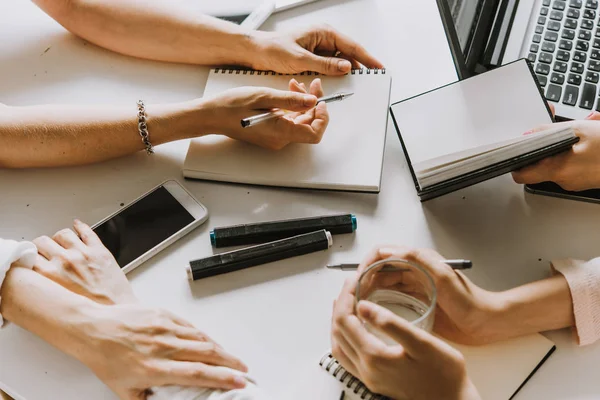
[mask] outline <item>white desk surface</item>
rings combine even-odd
[[[390,121],[382,190],[379,195],[292,191],[192,181],[183,182],[210,210],[210,221],[129,275],[136,292],[144,302],[173,310],[199,326],[250,365],[253,374],[275,399],[288,399],[293,375],[313,366],[328,347],[332,304],[347,274],[323,269],[326,263],[358,261],[376,243],[395,243],[434,247],[449,258],[471,258],[476,266],[469,274],[482,287],[501,290],[548,275],[547,260],[568,256],[586,259],[598,255],[599,206],[523,194],[522,188],[505,176],[423,204],[419,202],[395,131]],[[142,61],[113,54],[70,35],[28,1],[6,0],[0,2],[0,102],[15,105],[46,103],[134,103],[139,97],[149,102],[180,101],[203,95],[208,68]],[[42,234],[50,234],[68,225],[76,217],[94,223],[167,178],[181,178],[180,170],[188,144],[184,141],[159,147],[155,156],[137,155],[93,166],[47,170],[0,171],[0,237],[30,239]],[[325,21],[359,40],[386,64],[393,74],[393,102],[457,79],[434,0],[326,0],[273,16],[263,28],[277,30]],[[208,233],[211,227],[254,221],[281,219],[351,211],[358,216],[358,232],[353,236],[335,236],[332,250],[191,283],[185,277],[184,266],[188,260],[211,254]],[[48,399],[47,388],[60,387],[60,399],[92,398],[82,394],[82,388],[91,386],[104,394],[93,398],[113,398],[88,371],[12,325],[0,334],[0,380],[31,400]],[[577,349],[568,330],[549,334],[559,349],[516,397],[520,399],[589,399],[598,397],[600,383],[597,377],[600,345]],[[423,118],[435,118],[435,109]]]

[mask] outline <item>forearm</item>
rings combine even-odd
[[[56,106],[52,105],[21,107],[0,106],[0,167],[16,168],[62,166],[93,163],[126,155],[144,149],[137,125],[137,106],[133,104],[129,106]],[[203,129],[198,122],[204,120],[200,100],[191,102],[159,105],[146,105],[147,121],[151,143],[155,145],[199,135]]]
[[[33,0],[37,5],[71,32],[93,43],[116,52],[137,57],[164,61],[208,65],[235,64],[249,65],[249,57],[252,53],[253,41],[250,35],[251,31],[234,24],[204,15],[197,7],[194,1],[184,0],[163,1],[159,0],[148,0],[144,2],[132,0]]]
[[[4,318],[35,334],[60,350],[76,358],[81,360],[85,354],[85,347],[81,327],[89,325],[91,321],[90,315],[96,306],[89,300],[73,293],[35,272],[25,268],[15,267],[10,269],[2,286],[0,310]]]
[[[530,283],[507,291],[500,294],[503,304],[490,326],[490,330],[496,332],[498,339],[507,338],[573,326],[575,322],[570,291],[565,278],[561,275],[556,275],[550,278]]]

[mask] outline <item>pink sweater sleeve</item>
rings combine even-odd
[[[600,339],[600,258],[597,258],[587,262],[576,260],[561,260],[553,261],[552,266],[554,271],[562,274],[565,278],[569,286],[573,303],[573,307],[575,319],[575,329],[580,346],[590,344]]]

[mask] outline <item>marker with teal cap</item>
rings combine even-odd
[[[217,248],[265,243],[290,237],[322,230],[329,231],[332,235],[353,233],[357,228],[357,217],[353,214],[343,214],[339,215],[323,216],[273,221],[214,228],[210,233],[210,240],[213,247]]]

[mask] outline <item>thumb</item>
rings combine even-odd
[[[519,184],[534,184],[538,183],[552,180],[550,175],[553,171],[548,167],[548,163],[543,160],[537,163],[527,167],[522,168],[516,171],[512,171],[512,176],[514,181]]]
[[[317,101],[317,97],[309,94],[271,89],[264,89],[262,95],[258,96],[251,107],[255,109],[267,109],[278,108],[293,111],[305,111],[315,107]]]
[[[307,52],[308,65],[305,69],[327,75],[342,75],[350,72],[352,68],[352,65],[350,61],[341,58],[320,56],[309,52]]]
[[[402,345],[407,352],[412,355],[417,355],[432,346],[434,337],[423,330],[415,326],[410,322],[394,314],[388,310],[371,302],[363,300],[359,302],[357,309],[359,317],[368,324],[387,335],[398,343]]]

